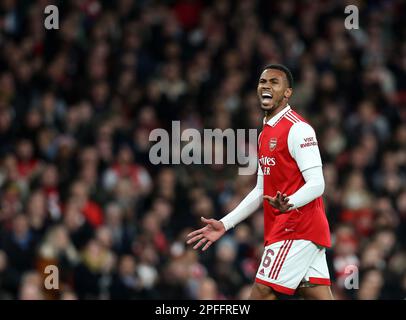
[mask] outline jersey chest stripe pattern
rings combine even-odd
[[[292,111],[291,109],[288,113],[289,116],[293,119],[297,120],[297,122],[301,122],[301,121]]]
[[[279,250],[275,260],[274,261],[274,262],[268,275],[268,277],[270,277],[274,270],[276,266],[278,261],[279,261],[279,258],[283,250],[283,249],[287,243],[287,240],[285,240],[283,244]]]
[[[288,115],[287,115],[284,117],[294,124],[295,123],[299,122],[298,121]]]
[[[300,121],[300,120],[294,117],[292,114],[288,113],[285,115],[285,118],[289,120],[290,122],[295,123],[301,122]]]
[[[284,262],[289,252],[291,247],[292,247],[293,241],[294,240],[291,240],[286,250],[285,251],[284,255],[280,264],[279,265],[277,272],[274,277],[275,281],[277,279],[279,275]]]
[[[287,117],[285,117],[287,120],[294,124],[295,122]]]
[[[272,126],[273,127],[275,127],[281,120],[285,118],[285,117],[289,112],[289,110],[287,111],[281,116],[280,117]]]

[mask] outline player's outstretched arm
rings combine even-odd
[[[262,202],[263,190],[263,174],[261,168],[258,166],[257,183],[253,190],[246,196],[236,208],[219,221],[214,219],[206,219],[202,217],[202,221],[208,225],[187,235],[187,244],[196,243],[193,248],[198,250],[204,243],[203,251],[207,250],[207,248],[225,234],[225,232],[232,228],[240,222],[245,219],[259,208]]]
[[[187,244],[198,242],[194,245],[193,249],[197,249],[204,245],[202,252],[208,249],[212,243],[213,243],[223,236],[225,234],[226,230],[222,222],[214,219],[206,219],[202,216],[201,219],[207,225],[200,229],[196,230],[192,232],[187,235]]]

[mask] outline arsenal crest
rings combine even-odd
[[[277,142],[277,138],[271,138],[269,142],[269,147],[271,152],[272,151],[276,148]]]

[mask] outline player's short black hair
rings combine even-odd
[[[281,64],[269,64],[265,66],[263,70],[272,69],[276,69],[281,71],[284,72],[288,81],[289,87],[292,88],[293,86],[293,78],[292,74],[289,69],[285,66]]]

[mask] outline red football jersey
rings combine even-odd
[[[305,120],[288,106],[264,125],[263,130],[259,137],[258,156],[260,168],[259,172],[262,171],[264,179],[264,195],[275,196],[278,191],[289,196],[306,184],[301,172],[312,167],[321,166],[320,156],[314,131]],[[329,226],[325,213],[322,197],[318,197],[309,203],[299,208],[283,213],[271,206],[267,200],[264,201],[264,240],[266,245],[284,240],[309,240],[323,247],[331,247]],[[294,130],[291,130],[294,125]]]

